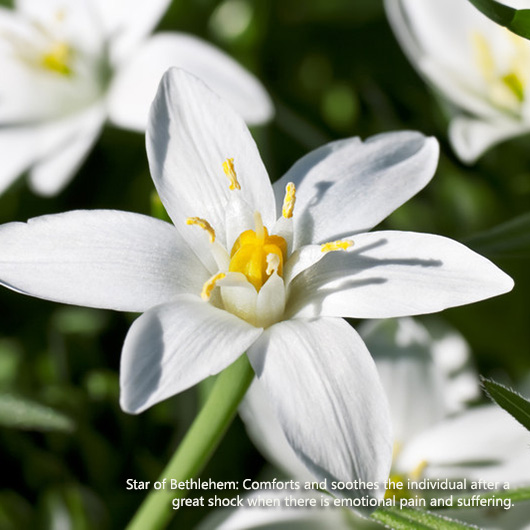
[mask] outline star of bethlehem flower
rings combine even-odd
[[[147,134],[147,151],[154,184],[174,225],[138,214],[113,211],[77,211],[0,226],[0,281],[8,287],[31,295],[67,303],[145,313],[132,324],[123,347],[120,374],[122,409],[136,414],[224,369],[246,352],[294,451],[317,476],[349,480],[353,477],[384,481],[388,475],[392,451],[388,408],[373,360],[358,334],[341,317],[371,318],[430,312],[494,296],[512,289],[513,281],[489,261],[456,242],[434,235],[391,231],[366,232],[423,187],[433,175],[438,157],[437,141],[414,132],[388,133],[363,141],[353,138],[328,144],[302,158],[272,187],[256,146],[241,117],[200,81],[183,70],[170,69],[164,76],[152,107]]]
[[[162,75],[169,66],[181,66],[194,73],[223,96],[253,125],[269,120],[273,112],[270,99],[258,81],[231,58],[216,48],[199,39],[178,32],[163,32],[148,36],[170,4],[170,0],[15,0],[15,9],[0,8],[0,64],[2,71],[0,83],[0,151],[3,155],[0,170],[0,192],[4,191],[17,176],[29,169],[31,188],[40,195],[55,195],[70,181],[96,140],[106,119],[118,127],[145,132],[149,108]]]
[[[530,42],[491,21],[466,0],[385,0],[386,11],[392,27],[405,53],[421,75],[456,108],[449,127],[449,139],[457,155],[465,162],[472,163],[492,146],[504,140],[530,131]],[[527,0],[510,0],[503,3],[519,8],[528,7]]]
[[[393,462],[389,478],[395,483],[402,482],[406,487],[387,490],[386,497],[409,498],[427,491],[407,488],[408,481],[448,479],[453,483],[463,480],[497,482],[501,490],[507,481],[512,489],[529,483],[530,453],[528,449],[529,433],[498,406],[490,405],[469,408],[468,403],[480,396],[479,380],[470,363],[470,348],[461,335],[441,322],[430,322],[428,328],[412,318],[366,321],[358,330],[373,357],[389,402],[394,433]],[[226,511],[206,519],[200,529],[228,529],[275,528],[282,523],[291,522],[311,524],[321,529],[380,528],[378,524],[363,519],[355,512],[334,507],[320,508],[321,491],[305,491],[301,488],[287,492],[258,490],[253,493],[263,498],[279,500],[281,506],[286,496],[302,499],[317,499],[317,508],[246,508],[234,510],[228,517]],[[265,457],[295,480],[304,483],[316,480],[291,449],[259,383],[255,379],[239,409],[250,437]],[[524,504],[507,509],[503,507],[444,511],[445,515],[489,529],[520,529],[528,527],[528,509]],[[467,493],[454,489],[454,495]]]

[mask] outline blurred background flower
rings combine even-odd
[[[514,34],[487,18],[468,1],[456,0],[386,0],[385,5],[389,21],[403,50],[419,73],[453,106],[449,130],[449,136],[453,149],[463,161],[472,163],[489,148],[508,138],[530,132],[530,94],[528,90],[530,79],[530,42]],[[504,3],[521,8],[529,6],[524,0],[512,0]]]
[[[0,83],[0,150],[3,156],[0,171],[0,192],[4,191],[18,175],[29,169],[31,189],[44,196],[59,193],[74,175],[97,139],[106,120],[117,126],[141,132],[145,131],[149,108],[162,75],[169,66],[181,66],[196,74],[225,98],[252,124],[262,123],[271,118],[273,111],[269,97],[257,79],[226,54],[202,40],[189,35],[175,32],[161,32],[149,38],[150,33],[168,7],[170,0],[139,1],[69,0],[17,0],[14,9],[0,9],[0,64],[3,73]]]

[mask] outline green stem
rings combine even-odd
[[[196,476],[206,464],[227,430],[236,413],[238,405],[244,396],[254,376],[254,373],[246,355],[242,356],[219,375],[205,404],[198,414],[172,458],[160,476],[160,481],[175,479],[179,482],[188,480]],[[153,490],[148,495],[131,521],[126,530],[156,530],[166,527],[173,513],[171,500],[175,498],[184,497],[187,493],[185,489],[170,490],[168,482],[165,489]]]

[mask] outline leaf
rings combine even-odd
[[[467,240],[465,243],[479,253],[492,257],[517,258],[526,258],[530,257],[530,212],[510,220],[495,227],[487,231],[476,235]]]
[[[483,493],[480,495],[481,499],[510,499],[512,503],[530,501],[530,487],[524,487],[511,490],[498,490],[488,493]],[[477,509],[477,505],[458,505],[455,501],[452,506],[442,505],[436,509],[447,509],[449,510],[453,508],[464,509],[468,508]],[[474,495],[466,495],[461,497],[453,497],[456,499],[472,499]]]
[[[477,528],[477,527],[465,524],[455,520],[423,510],[418,510],[410,508],[397,508],[381,508],[372,513],[371,518],[394,530],[457,530],[469,528]]]
[[[49,431],[72,431],[74,427],[73,421],[63,414],[49,407],[21,397],[5,393],[0,393],[0,425],[5,427],[26,430]]]
[[[473,5],[485,15],[498,24],[505,27],[514,33],[529,40],[530,38],[530,9],[516,9],[505,5],[495,0],[469,0]]]
[[[482,377],[481,378],[482,383],[489,397],[512,416],[527,429],[530,430],[530,402],[518,393],[492,380]]]

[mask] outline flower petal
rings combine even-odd
[[[519,482],[527,481],[530,462],[530,453],[528,449],[529,432],[506,412],[494,405],[488,405],[469,410],[457,416],[439,424],[418,436],[404,447],[398,458],[397,465],[399,470],[412,470],[422,461],[427,462],[426,475],[431,476],[462,476],[474,478]]]
[[[285,436],[298,456],[319,479],[351,481],[355,480],[383,482],[388,478],[391,461],[392,443],[388,405],[371,356],[357,333],[343,319],[319,319],[311,321],[301,320],[283,321],[267,329],[249,352],[249,358],[283,429]],[[334,491],[335,494],[359,496],[366,495],[381,497],[385,491],[360,489],[355,491]]]
[[[474,378],[471,377],[471,370],[464,369],[464,365],[469,358],[469,348],[463,339],[456,332],[445,330],[441,337],[434,338],[426,327],[413,318],[402,318],[366,322],[359,328],[359,332],[374,359],[384,388],[389,401],[394,432],[395,442],[401,445],[446,417],[450,412],[464,408],[464,398],[478,397],[478,376],[473,372]],[[474,394],[462,395],[460,379],[465,374],[474,381]],[[458,364],[453,363],[449,366],[445,366],[445,358],[454,356],[455,349],[460,358]]]
[[[48,125],[39,130],[39,134],[43,139],[47,139],[51,133],[51,129],[55,128],[55,143],[49,153],[43,153],[44,157],[32,169],[30,176],[30,184],[33,190],[40,195],[51,196],[60,192],[74,176],[97,139],[105,121],[105,109],[101,105],[97,105],[84,112],[56,123]]]
[[[228,366],[249,348],[262,333],[262,329],[254,327],[224,310],[220,310],[193,295],[181,295],[172,302],[151,309],[136,320],[128,332],[123,348],[120,371],[121,406],[126,412],[138,413],[157,403],[194,385],[206,377],[216,374]]]
[[[507,119],[498,119],[495,121],[489,121],[476,119],[463,116],[457,116],[451,121],[449,131],[449,138],[452,146],[455,152],[461,160],[467,163],[473,163],[486,151],[491,147],[503,141],[518,135],[530,132],[530,124],[526,124],[520,121]]]
[[[33,156],[31,149],[28,153],[28,145],[32,145],[34,140],[34,132],[32,128],[20,127],[13,127],[9,128],[0,128],[0,153],[2,153],[2,163],[0,166],[0,194],[4,192],[13,182],[19,176],[32,164]]]
[[[291,292],[287,313],[306,317],[323,316],[340,316],[358,318],[383,318],[431,313],[451,307],[472,303],[505,293],[513,288],[513,280],[488,260],[455,241],[441,236],[411,232],[383,231],[350,236],[354,241],[354,248],[348,252],[332,252],[311,268],[298,275],[291,284]]]
[[[295,248],[310,243],[321,243],[342,238],[346,234],[369,230],[423,188],[433,176],[437,164],[439,148],[435,138],[427,138],[419,133],[406,131],[377,135],[362,142],[357,138],[333,142],[311,152],[296,163],[274,186],[280,210],[285,187],[288,182],[293,182],[297,188],[294,214],[295,228]]]
[[[149,107],[155,96],[161,77],[167,69],[173,66],[180,67],[200,78],[226,101],[231,104],[248,124],[259,124],[269,120],[272,116],[273,110],[269,96],[256,78],[230,57],[220,50],[203,41],[192,36],[178,33],[158,33],[142,45],[118,73],[113,83],[109,102],[111,119],[119,126],[143,132],[147,125]]]
[[[151,0],[147,2],[143,0],[95,0],[105,31],[110,40],[110,49],[112,63],[120,63],[132,53],[137,45],[153,30],[171,3],[171,0]]]
[[[244,422],[249,437],[264,457],[289,476],[297,480],[311,481],[316,479],[309,470],[296,455],[286,438],[281,425],[274,410],[271,406],[269,397],[258,378],[255,378],[239,408],[239,414]]]
[[[55,301],[85,306],[130,311],[143,311],[155,305],[172,300],[177,295],[184,292],[200,292],[203,283],[208,277],[208,273],[187,247],[170,224],[139,214],[106,210],[94,211],[76,211],[34,218],[25,223],[14,222],[0,226],[0,283],[9,288],[30,295]]]
[[[202,82],[192,75],[178,69],[170,69],[164,76],[152,107],[147,134],[147,150],[152,176],[162,201],[177,228],[195,249],[196,235],[184,224],[187,217],[197,216],[207,220],[214,228],[221,243],[225,243],[225,208],[232,192],[229,188],[230,181],[224,173],[223,164],[227,159],[233,158],[235,173],[240,184],[242,197],[254,211],[261,212],[265,226],[271,226],[275,220],[275,204],[271,185],[255,144],[246,126],[240,117]]]

